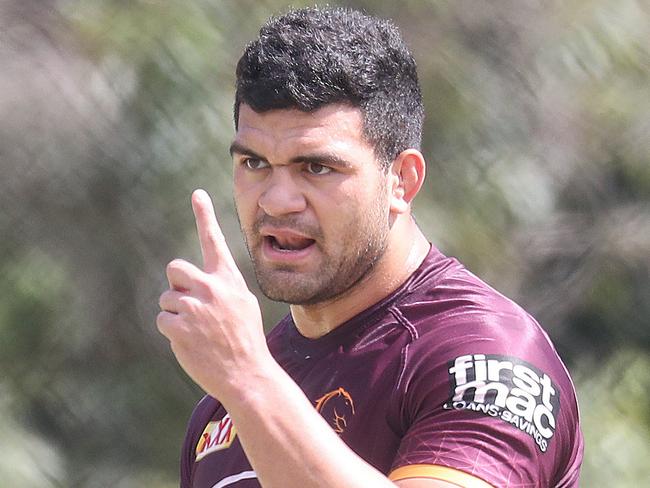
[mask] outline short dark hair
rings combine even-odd
[[[342,103],[360,108],[363,116],[363,132],[366,139],[374,148],[376,156],[386,169],[400,152],[409,148],[420,149],[424,112],[414,59],[395,25],[390,21],[369,16],[359,11],[337,7],[318,8],[314,7],[291,11],[282,16],[271,18],[260,30],[259,38],[249,44],[237,65],[236,73],[237,77],[234,110],[235,127],[238,126],[239,108],[243,102],[257,112],[279,109],[295,108],[309,113],[329,104]]]

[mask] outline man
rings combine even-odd
[[[192,199],[204,264],[202,269],[180,259],[167,265],[170,288],[161,295],[158,325],[183,368],[208,394],[196,407],[188,428],[181,460],[181,487],[400,487],[404,488],[576,486],[583,449],[572,382],[546,335],[529,315],[429,244],[411,216],[411,203],[424,182],[425,164],[419,149],[423,110],[414,62],[393,24],[344,9],[302,9],[271,20],[247,48],[238,65],[235,110],[236,135],[231,147],[234,164],[234,195],[240,223],[261,289],[269,298],[290,303],[290,312],[265,339],[258,302],[248,289],[226,245],[207,193],[197,190]]]

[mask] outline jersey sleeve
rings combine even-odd
[[[415,477],[426,477],[448,481],[463,487],[502,487],[577,486],[577,468],[580,464],[582,447],[577,415],[577,407],[571,381],[550,342],[533,319],[522,314],[475,315],[469,321],[455,319],[446,324],[437,324],[437,334],[424,334],[407,347],[404,371],[398,387],[402,390],[401,421],[403,436],[389,476],[394,480]],[[440,328],[451,328],[441,341]]]
[[[180,488],[191,488],[191,479],[192,465],[194,462],[194,456],[192,450],[193,438],[188,431],[185,436],[180,457]]]
[[[217,401],[209,396],[205,396],[197,404],[189,420],[180,456],[180,488],[191,488],[192,484],[193,470],[196,458],[196,450],[205,427],[208,423],[212,415],[219,405]]]

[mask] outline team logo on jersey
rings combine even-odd
[[[355,415],[354,403],[350,394],[344,389],[340,387],[324,395],[316,401],[316,409],[330,424],[337,433],[341,434],[345,431],[349,417]]]
[[[500,419],[511,424],[532,437],[541,451],[545,453],[555,432],[557,416],[559,412],[559,390],[546,373],[517,358],[498,355],[475,354],[460,356],[448,363],[448,368],[451,389],[450,398],[442,407],[447,410],[461,410],[472,411]]]
[[[212,421],[207,424],[196,446],[196,460],[197,462],[210,453],[230,447],[236,436],[236,430],[228,413],[227,414],[219,421]]]

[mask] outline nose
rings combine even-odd
[[[307,203],[304,195],[301,189],[293,177],[289,168],[280,167],[282,168],[274,168],[272,173],[267,180],[267,185],[260,197],[258,202],[259,206],[267,215],[274,216],[280,216],[288,214],[301,212],[306,209]]]

